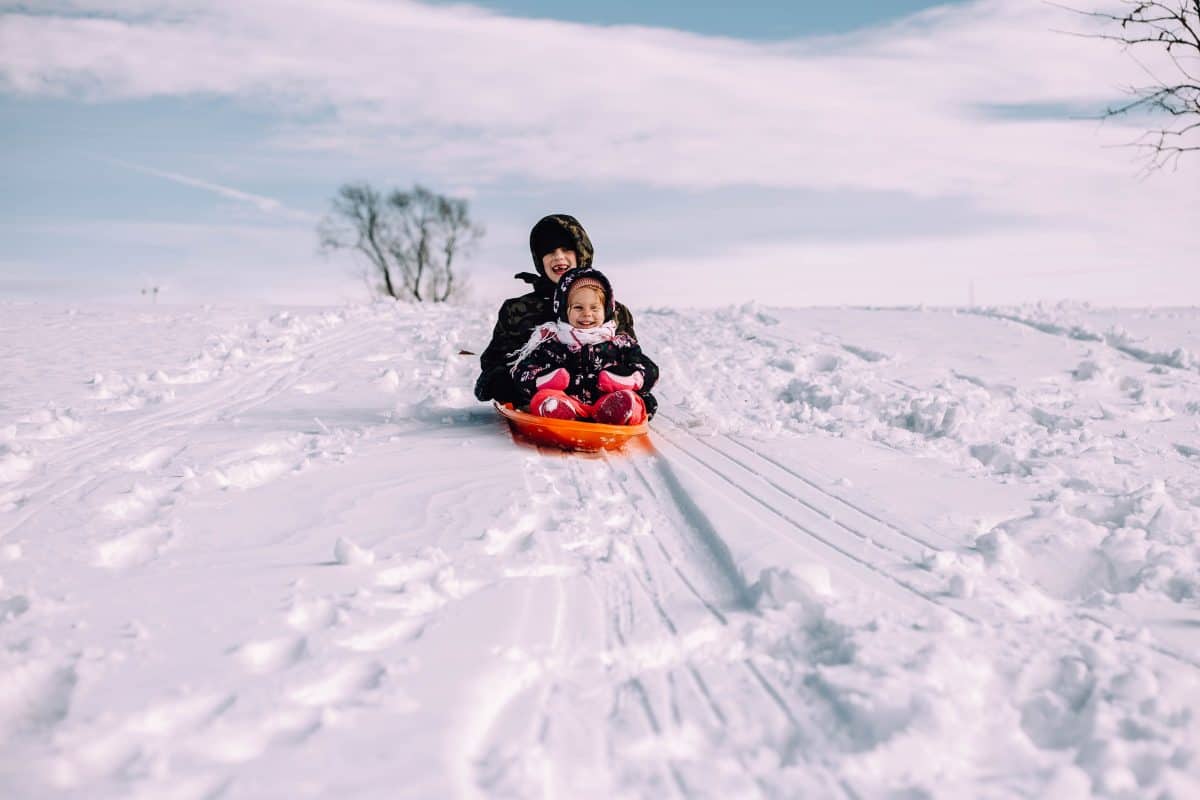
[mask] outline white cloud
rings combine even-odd
[[[290,143],[297,146],[386,152],[439,165],[460,179],[517,176],[546,180],[639,181],[671,186],[754,184],[901,190],[925,195],[972,194],[1011,210],[1037,174],[1053,167],[1111,176],[1126,168],[1098,146],[1128,139],[1129,131],[1112,124],[1105,130],[1066,122],[985,120],[977,109],[984,104],[1103,100],[1116,94],[1129,67],[1100,43],[1054,34],[1050,26],[1076,22],[1045,3],[997,0],[939,9],[881,30],[783,45],[761,44],[642,28],[603,28],[540,20],[510,19],[466,8],[371,0],[298,6],[283,0],[253,2],[61,3],[91,10],[108,6],[125,19],[10,15],[0,28],[0,76],[16,92],[71,91],[102,99],[201,93],[243,95],[292,110],[331,109],[335,117],[321,125],[300,126]]]
[[[11,14],[0,20],[0,85],[12,92],[67,94],[97,100],[195,94],[237,96],[276,110],[289,121],[274,146],[336,151],[467,187],[510,178],[576,185],[634,184],[687,188],[740,185],[889,191],[928,197],[961,197],[980,210],[1030,219],[1027,230],[909,249],[905,262],[974,259],[1002,273],[1007,259],[1042,259],[1078,268],[1117,269],[1133,240],[1143,263],[1163,263],[1195,250],[1193,210],[1200,204],[1200,185],[1179,175],[1161,174],[1139,181],[1134,152],[1117,148],[1138,134],[1125,120],[1099,123],[1054,119],[996,119],[982,110],[989,106],[1052,104],[1100,106],[1143,78],[1141,68],[1106,43],[1055,32],[1086,27],[1088,20],[1036,0],[987,0],[938,8],[877,29],[785,43],[757,43],[637,27],[604,27],[503,17],[476,9],[373,0],[298,4],[292,0],[57,1],[39,15]],[[860,263],[895,253],[839,243],[821,249],[779,241],[775,254],[786,264],[836,251],[835,264]]]

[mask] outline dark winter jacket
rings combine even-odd
[[[478,400],[494,399],[500,402],[516,402],[519,397],[510,372],[512,358],[525,345],[537,325],[556,319],[552,306],[556,284],[544,275],[541,258],[544,253],[537,253],[534,244],[534,234],[556,225],[565,241],[574,242],[578,268],[591,267],[593,247],[583,227],[570,215],[556,214],[541,219],[531,233],[531,253],[537,273],[520,272],[513,277],[531,284],[533,290],[521,296],[506,300],[501,306],[490,343],[480,356],[481,372],[473,389]],[[615,312],[618,332],[636,340],[632,316],[626,307],[618,303]]]
[[[617,375],[628,376],[636,372],[643,373],[644,385],[638,392],[645,402],[648,414],[652,417],[658,404],[650,392],[659,377],[658,366],[642,352],[635,339],[619,331],[612,340],[588,344],[570,346],[554,337],[548,338],[539,344],[513,367],[512,372],[517,394],[516,405],[526,405],[537,390],[536,379],[564,367],[572,378],[565,393],[590,405],[596,402],[602,394],[598,386],[600,371],[607,370]],[[556,319],[566,323],[567,311],[566,299],[573,282],[584,277],[594,278],[604,285],[606,296],[606,321],[615,319],[617,309],[609,281],[599,272],[589,269],[574,269],[564,275],[556,288],[552,304]]]

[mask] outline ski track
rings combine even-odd
[[[917,663],[936,656],[939,631],[965,642],[999,641],[1010,653],[980,673],[995,686],[1035,686],[1005,703],[1042,749],[996,795],[1035,794],[1048,786],[1029,777],[1070,748],[1061,739],[1087,723],[1058,708],[1077,691],[1070,675],[1045,683],[1023,660],[1085,661],[1094,647],[1072,628],[1079,622],[1136,668],[1195,678],[1200,662],[1181,647],[1146,634],[1131,611],[1070,605],[1046,586],[1037,606],[983,566],[981,550],[831,482],[800,459],[784,458],[749,435],[688,424],[693,397],[663,404],[649,439],[620,454],[566,454],[506,442],[502,424],[473,413],[456,386],[474,373],[450,341],[391,309],[275,320],[298,337],[281,346],[267,323],[227,335],[220,346],[241,356],[201,379],[182,368],[156,406],[73,411],[81,426],[35,445],[10,435],[11,451],[33,464],[1,486],[18,499],[0,524],[0,562],[38,566],[0,584],[0,720],[0,740],[22,763],[0,761],[0,789],[44,797],[286,797],[302,787],[333,791],[311,758],[333,745],[355,753],[381,747],[377,764],[338,789],[352,796],[384,796],[370,775],[396,755],[427,780],[399,796],[626,796],[733,797],[930,795],[905,772],[883,777],[872,755],[939,721],[937,672],[929,688]],[[108,640],[73,621],[92,597],[51,578],[55,564],[132,581],[157,576],[189,597],[198,571],[224,570],[233,597],[210,597],[231,620],[191,637],[124,607],[94,622],[120,631]],[[453,455],[428,467],[429,493],[394,526],[349,538],[356,508],[388,509],[388,493],[423,476],[424,464],[389,475],[413,435],[443,437],[444,449],[469,448],[479,434],[499,445],[486,454],[513,482],[477,485]],[[281,505],[300,499],[288,488],[312,463],[329,479],[347,470],[365,470],[309,514],[238,540],[224,533],[219,515],[197,536],[195,523],[229,504],[253,512],[255,496]],[[351,376],[397,402],[391,418],[364,423],[313,420],[299,431],[244,418],[308,413],[294,398],[334,393]],[[1128,692],[1127,740],[1186,723],[1186,716],[1137,699],[1146,688],[1100,659],[1087,675],[1119,700]],[[841,352],[876,370],[893,355],[827,334],[807,356],[818,374],[837,372]],[[812,345],[767,330],[761,314],[751,311],[732,327],[790,374],[798,368],[775,351]],[[1084,765],[1095,793],[1120,797],[1128,784],[1119,749]],[[879,629],[898,635],[896,663],[854,660]],[[978,314],[1088,344],[1112,342],[1003,313]],[[197,672],[167,680],[173,645],[196,647]],[[122,664],[146,684],[107,708],[102,694],[121,685]],[[877,373],[875,383],[906,395],[923,394],[920,384]],[[986,378],[957,372],[950,379],[996,395],[1008,390]],[[1155,754],[1135,780],[1147,784],[1173,761]],[[981,788],[959,764],[943,791]],[[402,355],[384,353],[389,338],[427,343]],[[411,383],[448,385],[414,403]],[[828,596],[804,565],[820,567],[834,589]],[[386,749],[396,736],[415,743],[412,756]],[[313,560],[313,533],[336,529]],[[1164,455],[1188,463],[1186,444]],[[886,682],[876,697],[859,682]],[[987,742],[985,727],[963,740]]]
[[[843,559],[876,575],[880,579],[894,584],[914,596],[933,605],[944,608],[973,622],[980,621],[975,615],[951,605],[938,595],[944,594],[939,587],[921,586],[900,574],[904,570],[919,574],[922,551],[913,550],[912,544],[936,550],[926,542],[896,529],[901,537],[899,541],[882,533],[869,534],[840,520],[828,510],[819,508],[757,470],[706,441],[693,437],[691,441],[723,457],[725,462],[734,466],[737,478],[680,444],[679,427],[674,427],[671,434],[661,434],[670,445],[746,497],[786,523],[792,532],[816,541],[832,552],[830,557]],[[761,493],[747,487],[748,482],[765,484],[772,492],[771,498],[764,498]],[[803,476],[787,471],[792,478],[808,486],[815,485]],[[839,533],[831,527],[851,535],[856,541],[838,542]],[[756,453],[749,447],[742,446],[770,467],[774,463]],[[868,519],[873,519],[856,509],[857,513]],[[783,510],[782,505],[790,507],[793,511]],[[663,419],[671,423],[671,418],[664,415]]]
[[[596,491],[637,511],[627,525],[640,532],[625,545],[628,558],[593,561],[582,571],[597,587],[608,609],[602,615],[611,622],[605,639],[609,647],[628,653],[655,641],[654,649],[675,648],[681,652],[664,662],[655,659],[616,685],[608,717],[621,716],[622,696],[630,695],[645,727],[654,737],[670,741],[683,731],[701,729],[716,737],[729,721],[729,712],[717,698],[744,696],[747,686],[760,697],[751,707],[774,708],[774,722],[753,739],[758,743],[772,740],[771,727],[785,732],[802,755],[820,734],[795,711],[751,657],[737,657],[727,662],[691,657],[687,638],[708,623],[728,629],[731,614],[748,613],[745,586],[728,572],[727,555],[713,554],[710,524],[697,519],[698,511],[678,502],[680,489],[664,479],[662,458],[651,452],[629,454],[618,462],[602,456],[603,474],[596,474],[591,461],[550,452],[541,454],[538,485],[562,471],[568,479],[552,483],[572,487],[581,510],[594,500]],[[543,750],[549,747],[545,731],[555,728],[546,703],[566,676],[549,678],[539,689],[541,699],[525,734]],[[691,776],[687,764],[667,759],[663,778],[682,796],[692,796],[711,782]],[[736,748],[731,757],[741,776],[732,792],[770,794],[770,786],[750,768],[748,754]],[[839,785],[828,764],[810,763],[804,769],[820,774],[831,796],[853,796],[845,787]],[[494,733],[499,740],[485,743],[478,749],[485,753],[510,745],[503,730]],[[646,619],[633,611],[645,605],[658,625],[646,630]],[[488,780],[478,783],[484,789],[495,789],[495,766],[491,765]],[[689,701],[676,699],[685,686]],[[504,709],[493,709],[492,718],[504,716]],[[554,563],[558,558],[538,550]],[[611,742],[607,748],[611,753],[619,747]],[[489,760],[476,754],[475,762]]]
[[[681,629],[664,603],[656,584],[656,577],[639,542],[630,544],[634,562],[622,562],[617,570],[594,561],[586,571],[590,580],[600,584],[598,588],[608,609],[602,615],[610,621],[605,637],[608,648],[618,651],[631,651],[639,645],[634,637],[657,639],[663,635],[677,639]],[[649,688],[646,681],[636,673],[626,677],[615,686],[608,717],[620,716],[624,696],[631,695],[645,728],[656,737],[667,736],[684,723],[679,704],[671,696],[678,684],[673,665],[662,678],[671,689],[665,692]],[[587,507],[592,493],[584,488],[599,486],[612,497],[619,496],[631,500],[608,464],[608,476],[602,480],[583,474],[578,464],[555,451],[540,454],[539,467],[546,472],[538,476],[538,482],[568,487],[580,509]],[[553,718],[547,705],[562,677],[548,679],[539,690],[538,712],[529,726],[529,737],[544,749],[553,746],[548,732],[553,729]],[[694,792],[679,765],[668,759],[661,777],[680,797],[693,796]],[[685,665],[684,669],[714,719],[722,719],[722,713],[693,665]],[[635,596],[652,608],[662,630],[649,633],[637,630],[640,623],[634,612]],[[618,742],[610,736],[606,748],[612,760],[617,760]],[[542,550],[544,559],[557,560]],[[495,749],[494,744],[483,749]]]
[[[1022,314],[987,308],[972,308],[964,311],[989,319],[1021,325],[1045,334],[1090,343],[1102,344],[1125,357],[1142,364],[1185,370],[1200,371],[1200,363],[1195,354],[1183,348],[1175,348],[1170,351],[1151,350],[1130,343],[1127,336],[1113,331],[1099,332],[1081,324],[1066,325],[1046,320],[1039,320]]]
[[[376,331],[343,332],[331,342],[315,342],[300,349],[296,355],[301,365],[288,364],[242,373],[233,382],[216,380],[210,388],[194,397],[126,425],[118,425],[107,431],[67,446],[42,461],[42,471],[47,477],[25,490],[28,496],[39,498],[38,502],[26,502],[24,511],[0,533],[0,541],[12,534],[42,512],[70,495],[83,493],[102,477],[87,469],[93,461],[119,443],[122,448],[167,447],[186,441],[191,431],[185,427],[220,419],[231,419],[291,389],[304,377],[303,362],[319,353],[326,362],[349,355],[358,347],[378,336]],[[75,477],[81,472],[89,472],[81,477]]]
[[[679,558],[672,554],[652,525],[651,537],[671,572],[720,625],[728,626],[728,617],[718,609],[719,599],[704,595],[697,587],[697,581],[690,577],[681,565]],[[639,542],[634,539],[633,546],[643,567],[639,581],[642,589],[650,596],[669,635],[677,640],[683,632],[665,608],[663,595],[654,586],[650,564]],[[728,722],[727,713],[717,701],[709,680],[704,679],[702,667],[694,663],[686,663],[684,668],[699,695],[707,706],[714,722],[722,726]],[[750,661],[742,659],[741,664],[754,676],[758,684],[794,727],[798,728],[799,724],[791,710],[777,692]],[[708,547],[712,546],[711,533],[707,530],[702,534],[698,532],[694,515],[685,513],[677,504],[669,507],[676,522],[676,532],[689,533]],[[720,562],[718,581],[736,584],[729,587],[739,605],[745,603],[745,588],[735,576],[731,579],[724,555],[714,555],[714,560]],[[646,456],[634,456],[630,462],[633,471],[652,497],[659,499],[659,494],[640,463]],[[740,767],[758,790],[765,792],[767,788],[761,778],[752,774],[744,754],[738,752],[733,756]],[[631,503],[637,504],[637,499],[627,493]],[[607,465],[616,472],[610,458]],[[643,519],[649,518],[643,511]],[[710,527],[705,520],[704,528]]]
[[[716,580],[727,584],[726,593],[733,596],[735,610],[750,611],[749,589],[730,561],[729,553],[702,511],[696,509],[670,474],[663,480],[666,467],[658,453],[651,447],[647,454],[630,458],[632,469],[653,497],[662,501],[662,488],[674,501],[666,505],[677,522],[676,531],[708,551],[707,555],[717,566],[719,574]],[[752,659],[744,658],[738,663],[752,676],[754,685],[761,689],[770,705],[774,705],[801,742],[811,742],[817,734],[811,727],[807,728],[783,697],[781,691],[766,677]],[[697,589],[698,582],[687,574],[679,557],[673,554],[658,535],[654,535],[655,544],[674,575],[721,626],[729,626],[729,617],[718,608],[718,602]],[[717,721],[724,726],[727,721],[727,714],[716,701],[714,692],[698,665],[689,664],[687,669]],[[745,754],[737,753],[735,757],[742,768],[753,779],[755,788],[767,796],[771,789],[761,777],[752,775]],[[827,772],[823,777],[828,788],[836,787],[852,796],[847,787],[838,785],[828,765],[810,763],[808,768]],[[680,631],[664,611],[662,615],[671,635],[678,638]],[[647,461],[660,478],[661,488],[657,491],[645,465]],[[639,546],[635,541],[640,557],[646,562]],[[656,606],[661,607],[661,600],[656,600]]]
[[[171,399],[148,413],[98,413],[74,440],[38,456],[37,481],[24,484],[19,511],[6,522],[0,542],[18,538],[51,512],[60,520],[71,505],[96,509],[113,521],[117,535],[97,543],[98,566],[119,570],[148,563],[172,537],[169,524],[156,527],[156,519],[171,515],[179,503],[169,497],[179,493],[188,480],[178,478],[178,462],[198,426],[235,423],[239,417],[297,388],[308,375],[363,354],[365,349],[376,347],[383,331],[376,325],[344,325],[334,331],[322,331],[281,358],[250,358],[232,373],[213,376],[185,399]],[[268,688],[245,685],[231,691],[198,718],[195,727],[169,730],[183,734],[177,747],[155,737],[155,748],[196,750],[215,765],[251,761],[267,753],[276,743],[301,744],[323,726],[310,710],[336,706],[378,685],[387,668],[358,657],[310,681],[294,683],[284,694],[297,710],[245,715],[235,723],[228,723],[228,710],[239,708]],[[299,668],[311,657],[314,633],[325,626],[300,623],[305,632],[246,641],[229,652],[249,675],[274,681],[277,675]],[[194,462],[185,470],[204,478],[218,476],[223,484],[251,488],[269,483],[290,469],[270,456],[281,448],[269,442],[251,450],[227,449],[211,454],[205,462]],[[81,739],[81,755],[55,766],[59,783],[70,785],[88,775],[118,767],[151,742],[141,731],[117,724],[93,733],[112,742],[103,753]],[[67,665],[54,674],[64,676],[46,685],[46,701],[63,710],[46,715],[48,733],[68,719],[80,672],[79,657],[64,654],[57,659]],[[32,600],[6,600],[7,617],[52,618],[71,607],[36,597]],[[349,637],[345,647],[355,652],[369,652],[392,640],[419,635],[419,627],[400,625],[396,632],[380,631]],[[197,783],[215,796],[228,789],[231,779],[226,776]],[[130,491],[108,494],[106,484],[127,484],[130,475],[143,474]],[[110,461],[113,449],[144,453],[122,465]],[[7,551],[28,559],[29,546],[7,545]],[[165,480],[154,474],[165,469],[177,474]],[[152,706],[144,715],[160,715]],[[0,770],[0,786],[4,786],[5,770]],[[79,738],[76,729],[66,741]],[[134,638],[145,635],[134,627]]]
[[[664,415],[664,420],[675,426],[671,434],[662,433],[662,438],[677,448],[677,437],[685,437],[722,456],[740,469],[743,480],[739,481],[715,466],[713,462],[700,459],[680,448],[698,464],[737,488],[743,494],[792,526],[798,533],[815,538],[839,556],[868,568],[924,600],[950,611],[975,624],[982,624],[995,615],[994,611],[955,599],[946,588],[933,585],[922,587],[901,578],[898,572],[919,575],[927,571],[924,566],[947,548],[910,533],[861,506],[824,489],[808,477],[759,452],[749,445],[726,435],[719,435],[720,439],[754,456],[839,505],[901,537],[899,541],[894,538],[871,533],[848,525],[831,510],[817,506],[738,459],[732,457],[710,442],[680,431],[676,423]],[[778,505],[747,488],[745,478],[760,479],[781,496],[862,541],[879,549],[886,560],[872,560],[869,551],[856,553],[832,542],[833,533],[817,533],[807,524],[779,509]],[[1143,646],[1157,654],[1189,668],[1200,670],[1200,660],[1179,650],[1155,641],[1144,641]],[[1086,612],[1076,612],[1078,616],[1118,634],[1120,623]]]

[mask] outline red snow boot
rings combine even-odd
[[[593,406],[593,419],[599,423],[618,425],[638,425],[645,421],[647,417],[644,400],[632,390],[620,390],[604,395]]]
[[[530,403],[530,413],[537,416],[568,420],[587,416],[586,408],[577,400],[571,397],[560,390],[544,389],[535,394]]]

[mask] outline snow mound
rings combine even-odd
[[[334,546],[334,557],[336,562],[343,565],[360,566],[371,566],[375,561],[375,555],[372,551],[363,548],[346,538],[340,536]]]

